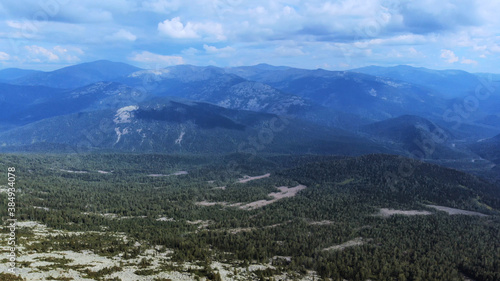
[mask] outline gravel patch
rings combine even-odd
[[[250,177],[252,176],[245,176],[242,178],[238,179],[237,183],[245,183],[254,180],[256,180],[264,178],[270,177],[271,174],[269,173],[266,174],[258,176]]]
[[[337,251],[342,250],[348,247],[358,246],[362,245],[366,243],[364,239],[362,237],[358,237],[339,245],[335,245],[327,248],[322,249],[325,251]]]
[[[450,215],[465,215],[476,216],[487,217],[488,215],[477,212],[464,210],[453,208],[443,206],[433,205],[425,205],[428,207],[436,209],[440,211],[442,211],[446,212]]]
[[[428,211],[408,210],[397,210],[393,209],[381,208],[379,213],[377,214],[376,215],[384,217],[389,217],[395,215],[415,216],[416,215],[431,215],[432,213]]]
[[[304,185],[300,185],[291,188],[284,186],[279,187],[277,188],[281,191],[279,192],[275,192],[268,194],[269,196],[273,198],[274,199],[268,200],[260,200],[248,203],[239,207],[241,209],[254,209],[262,207],[273,203],[281,199],[286,198],[293,197],[300,191],[306,188],[308,188]]]
[[[153,177],[157,177],[172,176],[185,175],[189,173],[186,171],[179,171],[169,174],[148,174],[148,176]]]

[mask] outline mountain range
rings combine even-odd
[[[124,63],[111,62],[103,60],[95,61],[96,62],[84,63],[62,68],[57,70],[48,72],[32,71],[24,71],[26,75],[17,75],[17,77],[8,80],[8,82],[16,85],[43,86],[58,88],[65,88],[69,89],[83,86],[100,81],[111,81],[119,77],[125,76],[141,69]]]
[[[491,170],[497,169],[498,155],[499,113],[500,97],[495,82],[484,86],[485,74],[475,74],[454,70],[433,70],[407,66],[385,67],[369,67],[347,71],[310,70],[262,64],[253,66],[227,67],[180,65],[157,69],[141,69],[127,64],[107,61],[95,61],[71,66],[48,72],[14,69],[0,70],[0,141],[3,151],[52,151],[78,149],[105,151],[122,151],[184,153],[208,153],[231,152],[360,155],[367,153],[389,153],[422,158],[442,163],[479,161],[490,163]],[[489,91],[471,110],[467,103],[477,92],[478,85]]]
[[[362,131],[368,134],[368,135],[381,141],[385,141],[393,150],[400,149],[402,154],[413,155],[418,157],[436,159],[460,159],[474,156],[466,151],[456,148],[455,142],[457,141],[456,137],[449,131],[422,117],[410,115],[404,115],[399,117],[389,119],[369,124],[362,127]]]
[[[371,66],[354,69],[353,71],[380,77],[384,77],[419,85],[423,85],[430,91],[437,92],[447,98],[452,98],[461,97],[473,93],[478,85],[481,85],[481,80],[482,76],[475,75],[462,70],[436,70],[420,67],[418,68],[405,65],[398,65],[400,66],[389,67]]]
[[[3,82],[11,81],[23,77],[33,74],[39,73],[43,73],[42,71],[30,70],[15,68],[6,68],[8,69],[4,69],[0,70],[0,81]]]

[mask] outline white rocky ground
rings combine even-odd
[[[237,183],[245,183],[253,180],[257,180],[260,179],[270,177],[271,174],[270,173],[266,173],[266,174],[258,176],[252,176],[254,177],[249,176],[245,176],[242,178],[238,179]]]
[[[60,169],[60,171],[64,172],[73,173],[77,173],[81,174],[88,173],[88,171],[78,171],[70,170]]]
[[[325,251],[339,251],[349,247],[358,246],[365,244],[366,242],[370,240],[371,239],[363,239],[362,237],[358,237],[346,242],[339,245],[336,245],[323,249]]]
[[[324,220],[320,221],[313,221],[307,223],[310,225],[330,225],[334,223],[333,221],[327,220]]]
[[[488,215],[477,212],[464,210],[453,208],[443,206],[433,205],[427,205],[425,206],[430,207],[438,210],[441,211],[447,212],[450,215],[464,215],[479,216],[484,217],[488,216]]]
[[[106,268],[117,266],[121,267],[121,271],[106,275],[106,279],[116,277],[123,281],[151,281],[157,278],[163,278],[181,281],[196,280],[194,275],[183,270],[199,267],[194,263],[179,264],[170,262],[171,251],[159,252],[159,246],[144,251],[134,259],[122,259],[121,254],[114,256],[100,256],[89,250],[76,252],[72,251],[52,251],[48,253],[38,253],[34,251],[29,251],[22,245],[17,245],[17,274],[29,281],[44,280],[51,280],[51,278],[69,278],[74,281],[93,280],[85,277],[85,270],[97,271]],[[271,261],[266,264],[253,264],[247,267],[241,267],[226,263],[212,262],[211,267],[220,273],[223,280],[258,280],[252,271],[272,268]],[[34,235],[30,242],[23,243],[32,243],[56,234],[80,235],[84,232],[70,232],[52,229],[37,222],[30,221],[17,223],[18,228],[29,228],[33,231]],[[161,265],[166,263],[184,269],[179,271],[168,271],[158,272],[150,276],[137,275],[135,272],[140,269],[138,265],[143,258],[151,259],[151,263],[146,269],[157,270]],[[7,234],[0,234],[0,272],[7,272],[7,266],[5,261],[8,252],[6,240]],[[306,281],[317,280],[316,272],[309,272],[302,280]],[[52,259],[68,259],[67,267],[60,266]],[[275,280],[291,280],[290,276],[285,273],[275,277]],[[189,223],[205,225],[207,221],[194,221]],[[130,239],[123,234],[115,233],[125,240]],[[141,246],[137,240],[136,245]],[[283,257],[287,260],[291,257]]]
[[[389,217],[393,215],[404,215],[408,216],[421,215],[431,215],[434,213],[429,211],[409,210],[398,210],[385,208],[381,208],[379,212],[375,216]],[[462,215],[479,216],[484,217],[488,216],[488,215],[477,212],[447,207],[443,206],[433,205],[424,205],[435,209],[439,211],[443,211],[451,215]]]
[[[281,199],[286,198],[293,197],[300,191],[306,188],[308,188],[304,185],[298,185],[296,186],[291,188],[284,186],[278,187],[279,192],[275,192],[268,194],[269,196],[273,198],[274,199],[268,200],[261,200],[248,203],[244,205],[239,206],[239,208],[244,209],[254,209],[262,207],[273,203]]]
[[[397,210],[393,209],[381,208],[379,213],[377,215],[385,217],[389,217],[393,215],[404,215],[408,216],[421,215],[431,215],[432,213],[428,211],[408,210]]]
[[[294,187],[290,187],[282,186],[277,188],[280,192],[272,192],[267,195],[273,198],[270,200],[260,200],[244,204],[240,202],[230,204],[226,202],[212,202],[206,201],[196,202],[195,205],[206,206],[210,206],[219,205],[233,207],[238,207],[245,210],[250,210],[258,208],[274,203],[280,199],[294,197],[300,191],[308,187],[304,185],[298,185]]]
[[[260,227],[248,227],[244,228],[238,228],[228,229],[228,232],[235,234],[241,232],[247,232],[252,231],[259,228]],[[274,224],[272,225],[262,226],[261,228],[265,229],[266,228],[273,228],[290,222],[292,221],[286,221],[286,222]]]
[[[178,171],[170,174],[150,174],[147,176],[155,177],[172,176],[185,175],[189,173],[186,171]]]

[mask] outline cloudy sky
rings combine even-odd
[[[143,68],[155,68],[178,64],[232,66],[265,63],[306,68],[318,68],[341,70],[371,65],[389,66],[403,64],[439,69],[461,69],[473,72],[487,72],[500,73],[500,0],[334,0],[328,1],[262,0],[148,0],[144,1],[122,0],[18,0],[0,2],[0,68],[14,67],[49,70],[72,64],[104,59],[129,63]]]

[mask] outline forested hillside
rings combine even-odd
[[[275,276],[286,273],[289,279],[299,278],[314,270],[319,277],[337,280],[461,280],[466,276],[478,280],[499,280],[500,211],[499,190],[497,186],[461,172],[396,156],[370,155],[355,158],[316,156],[295,156],[273,155],[259,157],[243,154],[212,156],[173,156],[153,154],[91,154],[85,155],[4,155],[1,159],[1,170],[13,165],[17,168],[19,221],[36,221],[58,231],[45,238],[26,228],[19,233],[19,243],[25,247],[23,254],[89,250],[104,257],[114,257],[131,262],[153,249],[166,257],[158,267],[146,262],[135,274],[158,276],[164,272],[177,271],[217,280],[221,272],[213,262],[230,263],[235,270],[231,276],[246,276],[251,279],[270,280]],[[80,267],[79,271],[100,280],[124,269],[95,272]],[[461,214],[451,215],[432,206],[449,207]],[[250,265],[264,267],[247,273],[237,272]],[[198,263],[199,270],[185,268],[182,263]],[[39,271],[51,272],[49,268],[37,267]],[[126,235],[127,240],[117,239],[117,235]],[[76,231],[85,231],[80,235],[71,235]]]

